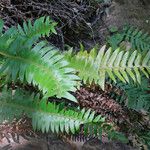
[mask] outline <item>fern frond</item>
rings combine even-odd
[[[27,41],[27,37],[19,34],[15,28],[12,28],[0,36],[0,56],[2,60],[2,63],[0,72],[4,74],[5,73],[8,79],[10,79],[14,81],[19,78],[22,81],[26,81],[29,83],[31,83],[39,88],[43,93],[45,97],[53,96],[55,95],[59,98],[63,97],[69,99],[73,101],[77,101],[76,100],[68,91],[75,91],[76,82],[79,78],[75,75],[74,76],[74,71],[73,69],[68,67],[68,61],[64,60],[63,56],[58,53],[58,50],[52,46],[47,46],[47,43],[43,41],[36,44],[32,41],[29,40],[30,44]],[[37,29],[36,24],[32,27],[34,27],[36,32],[41,28]],[[29,31],[29,36],[30,34],[30,29]],[[28,33],[28,31],[25,32]]]
[[[91,110],[86,111],[85,109],[82,109],[81,112],[76,112],[78,111],[60,109],[58,105],[51,103],[46,103],[46,99],[41,100],[40,101],[38,96],[35,96],[18,89],[15,91],[8,90],[4,89],[1,94],[0,101],[0,106],[1,104],[0,111],[0,122],[4,122],[2,121],[7,120],[11,121],[15,118],[19,118],[23,116],[21,115],[26,115],[30,118],[32,118],[32,122],[33,128],[38,130],[42,130],[42,132],[49,132],[50,130],[53,132],[59,133],[60,132],[73,133],[73,134],[77,131],[79,131],[80,125],[86,124],[99,123],[101,126],[104,122],[105,124],[105,119],[100,116],[95,116],[95,112],[91,112]]]
[[[108,42],[110,45],[111,46],[115,49],[115,48],[120,47],[121,42],[125,41],[130,43],[131,45],[131,49],[136,50],[140,52],[147,51],[150,49],[150,45],[149,43],[150,39],[150,35],[147,33],[145,33],[141,30],[137,28],[133,27],[125,27],[122,32],[112,35],[114,36],[109,37]]]
[[[4,71],[8,78],[13,80],[17,80],[18,76],[21,81],[27,80],[27,82],[39,87],[40,90],[42,90],[46,97],[57,95],[57,97],[61,97],[68,98],[71,100],[75,101],[75,100],[72,95],[67,92],[70,91],[75,91],[76,80],[79,78],[73,74],[73,69],[67,67],[68,63],[63,58],[56,50],[51,50],[51,47],[47,47],[44,42],[39,42],[31,51],[25,48],[21,50],[20,52],[22,46],[15,49],[14,45],[10,45],[10,49],[6,50],[0,50],[0,55],[1,55],[5,58],[5,62],[2,65],[1,71]],[[16,50],[20,50],[19,51],[14,54]],[[10,52],[8,51],[10,50],[14,50],[14,51]]]
[[[30,20],[28,22],[24,22],[23,25],[23,29],[19,24],[18,26],[18,30],[19,34],[24,35],[22,36],[27,36],[28,39],[30,39],[34,37],[38,38],[42,36],[43,37],[48,36],[52,33],[55,33],[56,35],[55,25],[56,27],[57,23],[52,21],[50,18],[51,17],[42,17],[36,20],[35,21],[33,25],[32,24]]]
[[[74,52],[73,54],[73,49],[68,50],[70,51],[65,52],[65,55],[64,53],[66,60],[70,63],[70,67],[74,68],[77,71],[78,75],[83,81],[85,83],[89,82],[90,84],[94,81],[93,80],[97,83],[99,80],[99,76],[98,71],[96,67],[95,65],[94,67],[94,58],[90,57],[93,55],[91,54],[96,52],[96,49],[93,49],[90,53],[89,55],[87,51],[82,51],[82,50],[76,54]]]
[[[74,54],[70,51],[65,53],[65,57],[70,63],[70,67],[74,68],[78,73],[79,77],[85,82],[83,83],[90,83],[94,82],[99,85],[100,85],[103,90],[107,76],[110,78],[115,82],[116,82],[116,77],[118,78],[125,83],[130,81],[129,80],[129,76],[131,77],[134,82],[138,82],[141,83],[141,74],[140,72],[144,73],[147,77],[149,77],[150,71],[150,52],[147,52],[146,55],[142,56],[141,54],[136,51],[132,52],[126,51],[128,52],[122,51],[121,52],[119,48],[114,51],[110,48],[107,51],[105,46],[104,46],[99,50],[98,54],[96,49],[91,50],[89,53],[86,51],[81,51],[76,54]]]
[[[149,80],[147,78],[143,77],[142,76],[142,81],[140,85],[136,84],[135,84],[132,82],[129,83],[131,84],[125,84],[121,82],[117,81],[117,83],[115,84],[110,82],[114,87],[122,91],[122,93],[121,95],[115,94],[115,92],[110,93],[110,96],[116,99],[119,103],[124,104],[129,108],[139,111],[137,110],[141,110],[150,111],[150,95],[149,93],[150,89],[149,84]]]
[[[3,20],[0,19],[0,37],[2,34],[4,24]]]
[[[148,51],[150,48],[150,43],[149,45],[150,37],[148,33],[145,33],[141,30],[137,28],[131,27],[126,27],[124,30],[124,36],[125,34],[124,38],[125,40],[131,42],[132,46],[132,48],[137,50],[140,51]]]

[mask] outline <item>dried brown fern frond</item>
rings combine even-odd
[[[120,105],[113,99],[108,96],[103,92],[102,91],[98,91],[98,88],[97,91],[91,90],[91,88],[87,88],[83,87],[81,89],[76,92],[76,96],[78,100],[81,107],[90,108],[103,116],[105,116],[108,120],[113,121],[122,121],[128,118],[124,110],[121,105]]]

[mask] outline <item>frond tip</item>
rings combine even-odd
[[[52,21],[50,18],[51,17],[42,17],[36,20],[35,21],[33,25],[32,24],[30,20],[28,22],[24,22],[23,25],[23,26],[22,28],[19,24],[18,26],[18,30],[19,34],[24,35],[22,36],[27,36],[29,40],[29,38],[37,37],[38,38],[42,36],[43,37],[48,36],[52,33],[53,33],[57,34],[55,28],[55,27],[57,24],[57,23]]]
[[[140,52],[145,51],[149,51],[150,48],[150,44],[149,43],[150,37],[149,33],[145,33],[145,32],[137,28],[130,26],[132,27],[125,27],[123,31],[124,38],[123,39],[123,40],[128,41],[131,43],[132,49],[140,51]]]

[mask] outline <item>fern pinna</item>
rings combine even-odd
[[[103,91],[105,86],[105,81],[107,77],[111,78],[115,83],[116,81],[116,77],[125,83],[129,83],[130,82],[130,78],[135,82],[141,83],[141,71],[148,79],[150,72],[150,51],[145,54],[142,54],[136,51],[131,52],[127,51],[121,51],[119,48],[113,51],[110,47],[107,51],[105,46],[103,46],[98,53],[96,48],[93,48],[89,53],[85,50],[81,50],[76,54],[73,53],[72,49],[64,54],[66,59],[66,60],[70,62],[70,67],[74,68],[77,72],[79,76],[83,81],[85,83],[89,82],[87,83],[92,84],[90,83],[94,82],[102,87]]]
[[[43,93],[45,97],[53,96],[55,95],[59,98],[63,97],[71,100],[76,102],[76,99],[67,91],[75,91],[76,80],[80,79],[74,74],[74,69],[68,67],[68,62],[64,60],[63,56],[59,54],[57,49],[52,46],[50,46],[44,41],[38,42],[39,38],[50,34],[51,33],[55,33],[55,28],[54,30],[55,24],[48,18],[42,17],[34,22],[33,26],[30,21],[26,23],[25,21],[22,28],[18,24],[18,28],[13,27],[8,30],[4,33],[2,32],[3,28],[3,21],[0,21],[0,32],[1,30],[0,39],[0,45],[1,67],[1,71],[0,69],[1,74],[6,75],[8,79],[14,81],[18,79],[22,81],[26,81],[33,84],[33,85],[38,87]]]

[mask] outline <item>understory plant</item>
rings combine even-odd
[[[142,80],[141,84],[135,84],[134,82],[130,82],[130,84],[125,84],[119,81],[116,83],[115,84],[111,82],[113,81],[108,80],[109,84],[112,84],[114,88],[122,92],[119,94],[115,92],[111,91],[110,96],[114,98],[120,103],[123,105],[127,106],[129,108],[134,110],[143,112],[144,111],[147,115],[148,118],[150,118],[150,79],[143,76],[142,75],[141,82]],[[120,31],[115,31],[108,39],[108,45],[112,47],[114,49],[118,47],[121,47],[122,50],[127,51],[133,52],[135,49],[143,55],[150,51],[150,45],[149,43],[150,37],[149,33],[142,30],[138,28],[136,28],[132,26],[126,26]],[[149,144],[150,139],[150,135],[149,133],[150,131],[146,129],[143,129],[146,131],[140,131],[137,133],[139,137],[139,140],[143,142],[143,144],[146,144],[148,148],[146,149],[149,149],[150,147],[150,142]]]
[[[105,91],[105,83],[114,89],[108,94],[121,104],[129,109],[132,109],[138,111],[144,111],[149,117],[150,113],[150,86],[149,82],[150,66],[150,51],[146,50],[144,52],[139,50],[134,49],[120,48],[109,48],[107,49],[105,45],[99,50],[97,46],[88,52],[82,45],[78,53],[74,53],[72,48],[64,54],[66,59],[70,62],[70,66],[77,70],[78,76],[82,79],[84,84],[92,84],[90,85],[96,84],[100,86]],[[144,136],[141,132],[138,136],[141,141],[149,147],[149,135]],[[135,132],[137,131],[132,131]]]
[[[50,34],[55,33],[56,35],[55,26],[56,24],[48,17],[43,17],[38,19],[33,23],[30,21],[24,22],[22,28],[19,24],[17,27],[13,27],[4,32],[3,29],[3,20],[0,21],[0,78],[2,79],[1,83],[0,110],[0,121],[11,120],[15,118],[19,118],[24,114],[33,119],[32,120],[32,124],[34,129],[42,130],[44,132],[52,131],[58,133],[60,132],[73,133],[80,130],[81,125],[84,125],[85,132],[92,129],[92,133],[100,136],[104,130],[112,138],[120,137],[120,134],[115,131],[112,124],[106,122],[104,118],[90,110],[82,109],[71,109],[69,108],[65,109],[61,108],[58,104],[49,102],[47,98],[55,96],[60,99],[60,104],[62,100],[61,98],[66,98],[72,103],[77,102],[76,98],[72,94],[82,83],[87,84],[98,84],[104,91],[106,79],[110,78],[114,83],[118,83],[118,79],[124,83],[129,83],[132,81],[135,83],[141,84],[143,75],[148,79],[150,72],[150,52],[142,53],[136,50],[132,51],[125,51],[118,48],[114,50],[105,46],[103,46],[98,52],[97,48],[94,48],[89,52],[83,49],[77,53],[74,53],[72,49],[64,53],[60,53],[58,49],[50,44],[46,41],[40,40],[41,37],[49,36]],[[14,89],[8,83],[16,84],[18,82],[25,85],[28,84],[37,89],[37,92],[32,94],[20,88]]]
[[[76,74],[76,70],[69,66],[69,62],[64,58],[64,55],[59,52],[57,48],[51,45],[46,41],[40,40],[40,38],[46,37],[53,33],[57,34],[56,33],[55,28],[56,24],[48,17],[43,17],[38,19],[33,23],[30,21],[24,22],[22,28],[19,24],[17,27],[12,27],[6,31],[3,31],[3,26],[4,24],[2,20],[0,22],[0,73],[1,83],[0,87],[1,91],[0,100],[0,120],[1,124],[4,120],[11,121],[15,118],[19,119],[21,116],[25,115],[32,119],[32,125],[35,130],[40,130],[43,132],[47,132],[51,131],[57,133],[63,132],[73,134],[80,131],[81,125],[84,125],[84,129],[85,133],[90,133],[86,131],[92,130],[93,135],[101,136],[102,132],[103,131],[107,132],[111,138],[115,137],[114,132],[113,124],[107,123],[104,118],[89,109],[90,110],[82,109],[77,109],[61,108],[57,103],[49,102],[48,97],[57,97],[60,101],[61,105],[61,98],[65,98],[72,102],[77,102],[76,98],[72,94],[80,84],[81,80]],[[26,91],[24,87],[25,85],[29,85],[34,88],[36,92],[32,91],[33,92]],[[17,88],[13,88],[12,85],[17,85]]]

